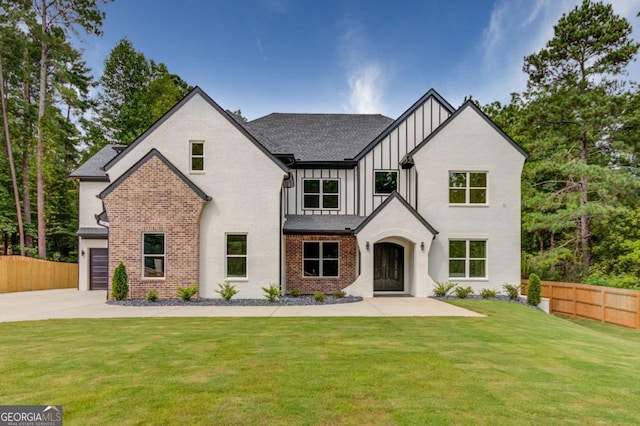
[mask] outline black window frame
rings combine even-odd
[[[302,210],[330,210],[335,211],[340,210],[340,178],[320,178],[310,177],[308,178],[303,178],[302,183]],[[317,181],[318,192],[313,192],[307,191],[307,187],[306,182]],[[331,182],[335,182],[336,188],[336,192],[326,192],[326,184]],[[326,200],[330,197],[331,199],[335,198],[335,207],[326,207]],[[313,199],[310,197],[317,197],[317,208],[315,204],[308,206],[307,203],[307,199]]]
[[[334,279],[340,277],[340,241],[303,241],[302,252],[302,274],[303,278],[330,278]],[[307,271],[307,265],[312,263],[310,262],[317,262],[318,268],[317,274],[309,274]],[[313,244],[318,246],[317,250],[317,257],[306,256],[308,252],[307,247]],[[336,257],[326,257],[327,251],[324,246],[333,245],[335,244],[335,249],[331,250],[336,253]],[[329,275],[325,274],[325,270],[329,268],[326,266],[335,263],[335,275]]]
[[[166,262],[166,233],[160,232],[144,232],[142,235],[142,278],[146,280],[149,279],[164,279],[166,276],[166,271],[167,267]],[[162,253],[157,253],[152,251],[148,252],[148,249],[151,250],[151,242],[147,243],[147,237],[153,237],[162,236]],[[162,268],[161,275],[151,274],[151,271],[158,271],[155,268],[155,261],[153,267],[147,267],[147,259],[162,259],[161,266]]]
[[[373,180],[374,190],[374,195],[380,195],[385,196],[397,191],[398,187],[399,174],[398,170],[391,169],[387,170],[383,169],[374,170],[374,176]],[[385,189],[384,191],[378,191],[378,182],[377,175],[382,173],[388,174],[392,172],[395,176],[394,182],[394,188],[390,190]]]
[[[190,151],[189,164],[190,168],[189,169],[191,173],[204,173],[205,167],[205,145],[204,141],[198,140],[191,140],[190,143]],[[201,159],[202,164],[200,169],[194,168],[194,159]],[[194,154],[194,145],[200,145],[202,149],[201,154]]]

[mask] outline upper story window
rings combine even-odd
[[[165,276],[165,234],[161,233],[143,233],[143,278],[161,278]]]
[[[487,172],[457,172],[449,172],[449,204],[487,204]]]
[[[204,160],[205,162],[204,153],[204,141],[190,141],[190,172],[204,172]]]
[[[339,209],[339,179],[304,179],[303,184],[303,209]]]
[[[374,183],[375,187],[374,194],[377,195],[384,195],[391,194],[392,192],[397,190],[398,172],[394,170],[385,170],[381,171],[374,171]]]

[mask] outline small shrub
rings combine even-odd
[[[315,292],[313,295],[314,300],[317,302],[324,302],[326,297],[324,293],[320,292]]]
[[[483,288],[480,292],[480,296],[484,299],[496,298],[498,294],[498,291],[494,289]]]
[[[536,306],[540,304],[541,300],[541,281],[538,275],[532,273],[529,278],[529,283],[527,293],[527,302],[529,305]]]
[[[128,278],[125,266],[121,261],[116,268],[112,280],[112,298],[119,301],[127,298],[129,289],[128,284]]]
[[[292,288],[289,292],[290,296],[295,297],[300,297],[302,294],[301,290],[297,288]]]
[[[520,292],[520,286],[506,283],[506,284],[502,285],[507,294],[510,300],[516,300],[519,298]]]
[[[158,300],[159,296],[159,294],[157,290],[153,289],[147,293],[145,297],[146,301],[151,302],[155,302]]]
[[[224,285],[219,283],[218,284],[219,289],[215,291],[219,294],[223,297],[226,301],[230,301],[232,297],[238,293],[239,292],[235,287],[235,285],[231,285],[229,282],[225,282]]]
[[[455,290],[456,296],[461,299],[464,299],[472,295],[473,295],[473,290],[470,286],[464,287],[459,286],[455,288]]]
[[[184,301],[190,301],[193,296],[198,292],[198,286],[194,284],[188,287],[178,287],[177,289],[177,293],[180,298]]]
[[[438,297],[446,297],[454,288],[457,284],[456,283],[446,282],[438,282],[434,287],[433,291],[435,296]]]
[[[346,294],[343,290],[339,290],[333,293],[333,297],[338,299],[342,298],[346,296]]]
[[[263,292],[265,293],[265,297],[271,302],[275,302],[279,300],[281,296],[281,291],[279,285],[279,284],[274,283],[267,287],[262,287]]]

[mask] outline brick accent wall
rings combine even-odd
[[[356,236],[351,235],[285,235],[286,277],[286,286],[287,292],[296,287],[304,294],[311,294],[318,291],[328,294],[341,290],[353,283],[358,275],[358,249]],[[339,264],[340,276],[336,278],[308,277],[303,277],[303,241],[339,241]]]
[[[103,199],[104,204],[109,220],[109,280],[108,297],[111,297],[111,291],[113,272],[120,262],[124,263],[128,276],[129,298],[142,298],[151,289],[157,290],[162,298],[176,297],[177,287],[185,287],[199,282],[199,250],[200,218],[202,210],[206,201],[200,197],[181,179],[158,158],[154,156],[141,166]],[[144,232],[165,233],[165,278],[143,278],[142,253],[142,240]]]

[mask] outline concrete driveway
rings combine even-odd
[[[483,315],[433,299],[405,297],[386,297],[366,298],[361,302],[342,304],[310,306],[257,306],[253,307],[239,306],[169,306],[147,307],[117,306],[106,304],[106,291],[80,291],[72,289],[37,291],[0,294],[0,322],[54,319],[85,318],[157,317],[416,317],[439,316],[482,317]]]

